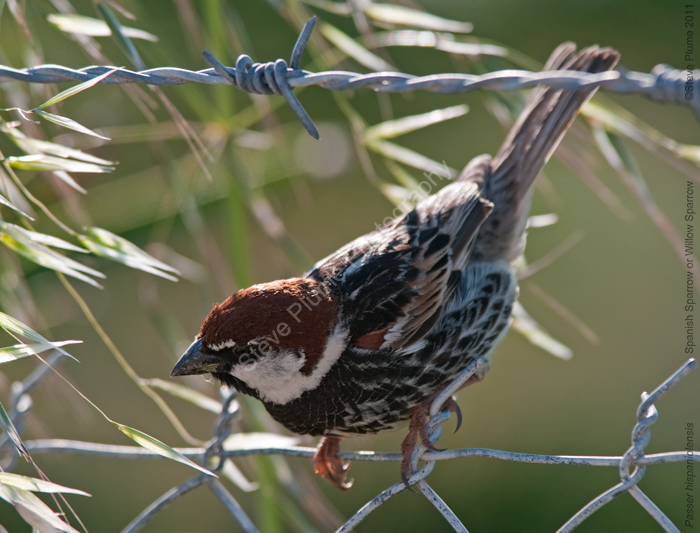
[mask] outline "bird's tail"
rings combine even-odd
[[[579,110],[596,91],[596,87],[580,90],[569,90],[538,86],[529,95],[525,108],[512,128],[498,153],[491,161],[489,170],[483,177],[482,196],[494,203],[494,210],[484,223],[477,238],[474,251],[475,255],[487,260],[505,259],[511,262],[522,254],[525,244],[525,227],[529,211],[533,182],[556,148],[575,118]],[[555,50],[545,66],[545,70],[575,70],[591,73],[598,73],[613,69],[619,58],[619,52],[609,48],[589,47],[577,53],[573,43],[564,43]]]

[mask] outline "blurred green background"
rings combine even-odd
[[[152,117],[145,116],[121,87],[100,85],[63,103],[59,112],[114,139],[106,143],[47,124],[25,126],[32,132],[120,163],[114,173],[74,176],[89,192],[82,196],[50,176],[28,172],[20,174],[29,189],[74,229],[90,224],[118,233],[184,272],[177,284],[94,257],[78,259],[106,273],[103,290],[72,282],[140,377],[166,379],[173,363],[197,331],[210,306],[247,284],[292,276],[389,216],[393,206],[376,183],[396,183],[388,168],[377,154],[368,155],[378,176],[368,176],[355,149],[351,125],[338,106],[351,106],[368,124],[467,103],[469,114],[394,139],[399,144],[458,170],[480,153],[496,153],[505,131],[490,112],[497,104],[518,101],[513,93],[498,102],[486,93],[381,95],[362,89],[339,98],[318,87],[296,92],[321,130],[321,142],[311,140],[279,97],[251,97],[233,89],[190,85],[162,89],[211,152],[207,178],[156,93],[142,91]],[[572,361],[556,359],[512,330],[496,352],[487,380],[458,394],[465,422],[455,435],[448,421],[439,447],[480,447],[541,454],[622,455],[628,446],[641,391],[651,391],[684,362],[685,268],[668,242],[594,146],[582,120],[577,132],[562,143],[563,153],[576,154],[621,202],[612,210],[569,167],[554,157],[534,200],[532,214],[558,213],[558,224],[530,232],[526,256],[530,263],[546,256],[577,231],[584,237],[561,257],[522,282],[520,302],[549,333],[574,351]],[[475,24],[472,37],[500,43],[542,62],[562,41],[612,46],[622,53],[621,67],[648,73],[658,63],[684,66],[684,3],[659,1],[559,2],[424,0],[419,7],[435,15]],[[258,62],[288,57],[302,21],[312,12],[356,39],[354,20],[291,0],[250,1],[125,0],[120,3],[138,18],[121,22],[158,36],[158,42],[134,41],[148,67],[207,68],[200,51],[210,49],[227,65],[245,52]],[[616,468],[517,464],[486,459],[465,459],[439,463],[428,481],[471,531],[554,531],[584,504],[620,480]],[[65,361],[60,370],[88,397],[113,418],[176,446],[187,446],[151,400],[124,374],[55,275],[3,250],[2,310],[27,322],[52,339],[83,339],[71,351],[81,362]],[[291,471],[279,461],[242,460],[236,464],[262,488],[248,494],[231,485],[231,491],[263,531],[331,530],[336,517],[347,517],[400,477],[398,464],[353,463],[354,488],[345,493],[314,477],[310,460],[288,459]],[[38,454],[33,457],[52,481],[92,493],[92,498],[71,497],[69,501],[90,531],[119,531],[158,496],[194,473],[173,462],[108,459],[78,455]],[[93,63],[79,44],[47,22],[46,15],[67,9],[67,0],[20,2],[31,40],[5,4],[0,21],[0,63],[19,68],[47,62],[77,68]],[[117,444],[131,443],[53,377],[31,395],[35,405],[23,438],[63,438]],[[683,225],[686,180],[700,176],[696,165],[670,163],[625,139],[657,203],[679,233]],[[683,449],[686,422],[700,423],[700,373],[694,373],[660,401],[648,453]],[[144,531],[237,531],[239,527],[212,493],[200,487],[160,514]],[[422,495],[404,491],[368,517],[357,531],[447,531],[451,529]],[[602,94],[679,143],[698,143],[698,122],[686,107],[655,103],[638,95]],[[507,62],[474,61],[428,48],[382,48],[376,53],[401,71],[419,75],[507,67]],[[649,466],[640,487],[680,527],[684,520],[684,464]],[[660,531],[659,526],[626,494],[593,515],[576,531]],[[62,88],[13,83],[0,86],[0,107],[34,107]],[[339,69],[365,72],[369,69],[339,54],[318,32],[301,65],[318,71],[326,60]],[[194,436],[205,441],[210,437],[215,417],[177,399],[166,399]],[[344,449],[397,451],[404,431],[344,441]],[[11,382],[23,379],[37,364],[30,357],[1,366],[0,399],[7,400]],[[284,431],[247,401],[237,430]],[[10,532],[31,531],[10,506],[0,500],[0,523]],[[132,66],[113,39],[95,39],[110,64]],[[285,471],[300,483],[309,523],[298,517],[301,505],[283,488]],[[544,292],[595,333],[594,343],[542,297]],[[186,384],[216,398],[215,386],[195,377]],[[91,2],[70,0],[77,14],[97,17]],[[45,216],[39,216],[36,230],[65,237]],[[22,153],[3,137],[0,148],[5,156]],[[35,472],[24,463],[17,471],[31,475]],[[422,171],[403,167],[418,181]]]

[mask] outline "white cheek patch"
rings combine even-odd
[[[299,356],[294,352],[287,350],[271,356],[264,356],[255,362],[232,367],[231,374],[244,382],[259,393],[261,399],[268,402],[279,404],[284,404],[299,397],[306,391],[317,387],[320,382],[340,356],[346,347],[347,339],[347,332],[338,325],[332,334],[316,367],[310,375],[305,375],[300,372],[306,360],[306,355]]]
[[[243,381],[249,386],[260,393],[261,399],[278,403],[285,403],[285,399],[295,387],[295,376],[301,376],[300,370],[303,366],[306,359],[304,355],[300,357],[293,352],[287,350],[273,356],[263,356],[257,362],[240,365],[232,367],[231,374]]]

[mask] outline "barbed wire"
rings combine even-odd
[[[648,465],[700,460],[697,454],[688,455],[685,451],[668,452],[645,455],[644,450],[651,438],[650,427],[659,417],[654,403],[694,369],[696,360],[690,359],[650,394],[644,392],[637,413],[637,422],[632,431],[631,446],[623,456],[589,456],[528,454],[480,448],[470,448],[430,452],[422,443],[415,450],[411,459],[411,475],[408,479],[408,486],[416,486],[457,532],[468,531],[456,515],[427,483],[426,479],[433,470],[437,461],[471,457],[483,457],[514,462],[560,465],[614,466],[619,469],[621,482],[589,502],[561,527],[557,533],[570,533],[586,519],[610,501],[627,492],[656,520],[667,533],[680,533],[679,529],[638,487]],[[222,410],[216,421],[213,439],[204,448],[175,448],[178,452],[219,473],[227,459],[258,455],[276,455],[312,458],[315,452],[314,448],[285,444],[254,446],[231,443],[233,421],[240,413],[236,391],[230,392],[222,388]],[[218,479],[204,474],[191,478],[169,490],[151,504],[124,529],[121,533],[134,533],[142,529],[148,522],[180,497],[202,485],[206,485],[223,503],[247,533],[258,531],[241,506]],[[62,439],[38,439],[23,442],[28,453],[73,453],[131,459],[164,459],[160,454],[137,446],[110,445]],[[440,437],[442,424],[452,416],[450,410],[442,408],[446,400],[470,378],[484,362],[480,357],[472,363],[431,405],[427,429],[430,442],[435,443]],[[336,533],[350,532],[372,512],[392,497],[408,487],[400,480],[382,492],[356,512]],[[337,453],[342,460],[401,462],[403,454],[360,451]],[[267,440],[268,434],[254,434],[262,440]],[[418,469],[421,460],[425,464]]]
[[[212,68],[196,71],[173,67],[160,67],[137,72],[112,66],[89,66],[77,70],[57,65],[42,65],[22,70],[0,65],[0,83],[13,80],[31,83],[55,83],[69,81],[87,81],[112,71],[100,84],[124,84],[135,83],[164,86],[197,83],[212,85],[231,85],[249,93],[283,96],[309,134],[318,139],[319,133],[311,118],[292,91],[295,88],[317,86],[331,90],[348,90],[366,88],[383,92],[407,92],[419,90],[451,94],[464,93],[478,89],[508,91],[530,88],[541,84],[563,89],[582,90],[595,86],[609,92],[641,94],[659,102],[683,104],[690,106],[700,121],[700,96],[694,95],[695,81],[700,79],[700,70],[687,70],[675,69],[668,65],[658,65],[649,73],[620,70],[595,74],[565,70],[534,72],[510,69],[479,75],[460,73],[449,73],[420,76],[397,72],[378,72],[366,74],[343,71],[311,72],[299,68],[301,57],[315,25],[316,17],[306,23],[293,49],[289,65],[282,59],[266,63],[256,63],[246,54],[239,56],[235,68],[225,66],[208,50],[202,54]]]

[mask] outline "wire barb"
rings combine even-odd
[[[203,53],[205,60],[213,67],[217,74],[241,90],[251,93],[269,95],[275,94],[283,96],[309,134],[314,138],[318,140],[320,136],[318,129],[300,102],[294,94],[287,78],[301,74],[299,66],[304,50],[313,30],[317,17],[312,17],[305,25],[293,49],[290,62],[291,70],[287,65],[286,61],[282,59],[262,64],[256,63],[247,55],[240,55],[237,60],[235,69],[228,69],[209,50]]]

